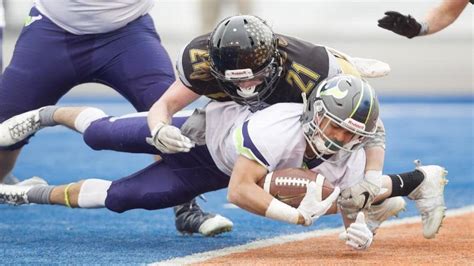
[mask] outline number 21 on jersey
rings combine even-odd
[[[302,65],[295,62],[293,62],[286,76],[286,80],[292,87],[294,84],[303,92],[308,93],[315,87],[316,83],[316,82],[320,77],[320,75],[308,68]],[[305,83],[302,78],[302,76],[305,76],[310,80]]]

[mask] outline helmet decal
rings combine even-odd
[[[363,123],[367,123],[367,122],[370,117],[374,102],[373,101],[374,99],[372,89],[368,85],[367,87],[361,79],[360,82],[362,87],[358,101],[351,114],[350,113],[350,117],[354,119]]]
[[[321,96],[331,96],[337,99],[342,99],[346,97],[348,93],[348,91],[347,89],[343,91],[341,89],[340,83],[343,82],[350,82],[347,80],[342,80],[342,79],[337,82],[337,85],[328,89],[324,90],[321,91]]]

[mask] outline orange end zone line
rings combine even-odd
[[[281,236],[273,238],[260,240],[249,243],[206,252],[193,254],[188,256],[170,259],[168,260],[151,263],[150,265],[180,265],[204,262],[204,261],[236,253],[277,245],[288,243],[288,242],[299,241],[312,238],[316,238],[341,233],[344,227],[337,227],[339,228],[323,229],[318,229],[313,231]],[[381,227],[383,228],[407,224],[412,224],[420,222],[421,218],[418,216],[410,217],[400,219],[396,219],[385,222]],[[470,213],[474,213],[474,205],[463,207],[446,211],[446,217],[454,217]]]

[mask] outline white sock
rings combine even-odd
[[[79,193],[78,200],[78,206],[81,208],[105,208],[105,200],[107,195],[107,191],[111,185],[112,181],[97,179],[87,179],[82,185]]]
[[[77,131],[81,132],[79,133],[84,133],[86,129],[90,126],[91,123],[97,120],[107,116],[102,110],[97,108],[89,107],[82,111],[77,117],[74,122],[74,125]]]

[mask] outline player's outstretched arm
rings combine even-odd
[[[424,20],[417,20],[409,15],[405,15],[395,11],[389,11],[385,12],[385,16],[378,21],[378,26],[408,38],[425,35],[432,34],[442,30],[454,22],[465,8],[469,1],[470,0],[443,0],[441,4],[430,10],[427,14]]]
[[[151,134],[151,137],[149,143],[153,145],[162,152],[167,153],[186,152],[195,145],[188,138],[182,135],[180,130],[170,124],[173,115],[200,97],[201,96],[188,89],[178,78],[156,103],[150,109],[147,119]]]
[[[267,169],[258,163],[243,156],[239,156],[234,167],[229,185],[228,194],[228,200],[240,207],[250,212],[273,219],[290,223],[309,226],[321,216],[325,214],[337,197],[339,193],[339,188],[337,188],[324,200],[322,200],[322,185],[324,181],[318,182],[319,186],[312,182],[308,184],[306,193],[297,209],[273,197],[272,194],[268,193],[260,186],[257,183],[267,175]]]
[[[432,34],[442,30],[452,24],[459,16],[462,12],[470,0],[444,0],[436,7],[430,10],[426,16],[425,21],[428,25],[428,30],[426,34]]]

